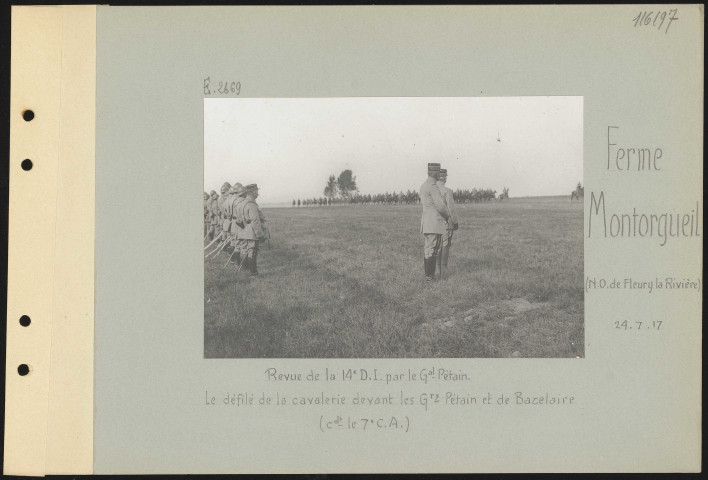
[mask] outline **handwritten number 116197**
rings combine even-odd
[[[664,34],[668,33],[669,28],[672,22],[679,19],[676,15],[678,10],[676,9],[665,11],[640,11],[636,17],[632,19],[635,27],[640,27],[644,26],[657,28],[660,32],[665,23],[665,29]]]

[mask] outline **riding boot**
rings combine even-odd
[[[234,255],[234,260],[233,260],[236,265],[241,265],[241,256],[240,251],[236,251]],[[233,248],[235,248],[234,246]]]
[[[443,268],[447,269],[448,265],[448,261],[449,253],[450,246],[449,245],[442,247],[442,253],[441,257],[442,257],[441,263]]]
[[[249,265],[252,278],[258,276],[257,265],[257,256],[254,255],[253,257],[248,259],[249,261]]]
[[[426,281],[432,281],[434,280],[435,270],[435,265],[436,259],[435,255],[425,259],[425,269]]]
[[[442,256],[439,252],[436,258],[435,266],[436,268],[436,274],[439,275],[438,279],[442,280],[443,276],[442,275]]]

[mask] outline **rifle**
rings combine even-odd
[[[225,246],[227,242],[228,241],[222,241],[222,243],[220,244],[213,250],[206,255],[205,258],[207,258],[211,256],[216,253],[216,255],[214,255],[214,257],[220,253],[221,249],[223,249]]]
[[[226,268],[226,266],[230,263],[233,256],[236,253],[237,249],[238,248],[234,248],[234,250],[229,258],[222,268]]]
[[[204,248],[205,251],[209,248],[220,239],[220,236],[216,235],[215,236],[214,240],[212,240],[212,242]]]
[[[220,247],[214,256],[214,258],[220,254],[226,246],[230,243],[230,239],[225,239],[227,240],[224,240]]]
[[[240,271],[245,260],[247,255],[244,255],[242,258],[241,263],[239,265],[236,273],[238,274]]]

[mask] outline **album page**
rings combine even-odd
[[[703,6],[682,4],[593,6],[17,7],[13,10],[13,78],[5,473],[185,474],[246,473],[695,472],[701,469],[702,240],[703,232]],[[32,42],[20,33],[37,24],[46,41]],[[47,81],[46,89],[35,89],[38,73]]]

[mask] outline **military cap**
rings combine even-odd
[[[237,183],[231,188],[230,193],[233,193],[239,195],[245,192],[245,189],[242,184],[238,183]]]
[[[214,190],[213,189],[210,193],[211,196],[216,195],[217,195],[217,192]]]
[[[428,163],[428,172],[436,172],[440,171],[440,163]]]
[[[250,184],[245,186],[245,189],[247,193],[253,192],[257,190],[258,190],[258,188],[257,184]]]
[[[231,189],[231,185],[227,182],[226,182],[222,185],[221,190],[221,192],[224,193]]]

